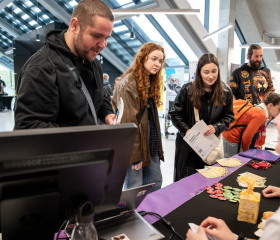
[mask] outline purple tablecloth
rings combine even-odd
[[[242,166],[236,167],[228,168],[228,173],[226,176],[218,178],[206,178],[199,173],[194,174],[179,181],[171,184],[161,189],[149,194],[142,202],[137,209],[137,211],[142,211],[155,212],[164,217],[165,216],[196,195],[204,191],[204,186],[212,185],[216,182],[218,182],[241,167],[252,159],[247,158],[236,155],[232,156],[242,160]],[[158,219],[150,215],[146,215],[145,218],[148,222],[152,224],[158,220]],[[63,239],[66,236],[62,230],[59,237]],[[220,166],[218,163],[212,166]]]
[[[171,184],[161,189],[149,194],[138,207],[137,211],[155,212],[164,217],[165,216],[196,195],[204,191],[204,186],[212,185],[216,182],[218,182],[241,167],[249,161],[252,160],[251,159],[235,155],[231,157],[236,157],[242,161],[243,165],[238,167],[234,167],[228,168],[228,173],[226,176],[218,178],[206,178],[199,173],[194,174],[179,181]],[[158,220],[158,219],[150,215],[146,215],[145,218],[148,222],[152,224]],[[218,163],[212,166],[220,166]]]

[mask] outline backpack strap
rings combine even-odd
[[[242,137],[245,130],[247,126],[248,125],[245,125],[237,124],[239,120],[243,115],[245,113],[251,108],[254,107],[253,105],[249,107],[237,118],[236,122],[233,126],[229,128],[229,130],[239,127],[243,127],[243,129],[241,130],[239,139],[237,153],[239,153],[241,148],[242,142]],[[240,107],[241,108],[237,110],[238,113],[241,112],[243,108],[247,106],[250,102],[249,101],[245,101],[247,102],[245,103]]]
[[[254,107],[253,105],[249,107],[248,107],[236,120],[235,124],[228,129],[230,130],[237,127],[245,127],[248,125],[237,125],[237,124],[239,120],[243,115],[245,113],[251,108]],[[238,111],[238,113],[241,112],[242,109],[247,106],[250,102],[249,101],[245,101],[247,102],[243,104],[240,109],[238,109],[237,113]]]
[[[65,63],[70,71],[71,71],[76,80],[81,82],[81,88],[85,96],[88,103],[93,116],[95,125],[98,125],[97,116],[95,108],[91,97],[81,76],[79,74],[76,68],[71,60],[65,55],[60,51],[57,51],[58,53]]]

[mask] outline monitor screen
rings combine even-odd
[[[52,239],[62,222],[72,216],[74,210],[84,201],[90,200],[95,207],[95,211],[103,211],[116,207],[119,201],[126,172],[128,165],[137,127],[133,124],[122,124],[109,127],[108,125],[94,126],[23,130],[0,133],[0,220],[0,224],[3,240],[20,238],[27,239]]]

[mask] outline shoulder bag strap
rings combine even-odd
[[[195,123],[196,122],[197,123],[200,119],[199,118],[199,114],[198,109],[194,107]]]
[[[91,97],[81,76],[78,73],[76,68],[71,60],[66,56],[63,53],[59,52],[58,53],[61,57],[69,69],[70,70],[77,81],[81,80],[81,88],[86,98],[92,113],[95,123],[95,125],[98,125],[97,117],[94,105]]]
[[[141,122],[142,118],[147,107],[147,105],[144,105],[140,112],[138,113],[136,117],[137,117],[138,125],[139,126]]]

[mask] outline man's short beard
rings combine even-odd
[[[254,68],[259,69],[261,66],[261,62],[257,61],[254,61],[250,60],[250,66]],[[259,63],[259,65],[256,65],[256,63]]]

